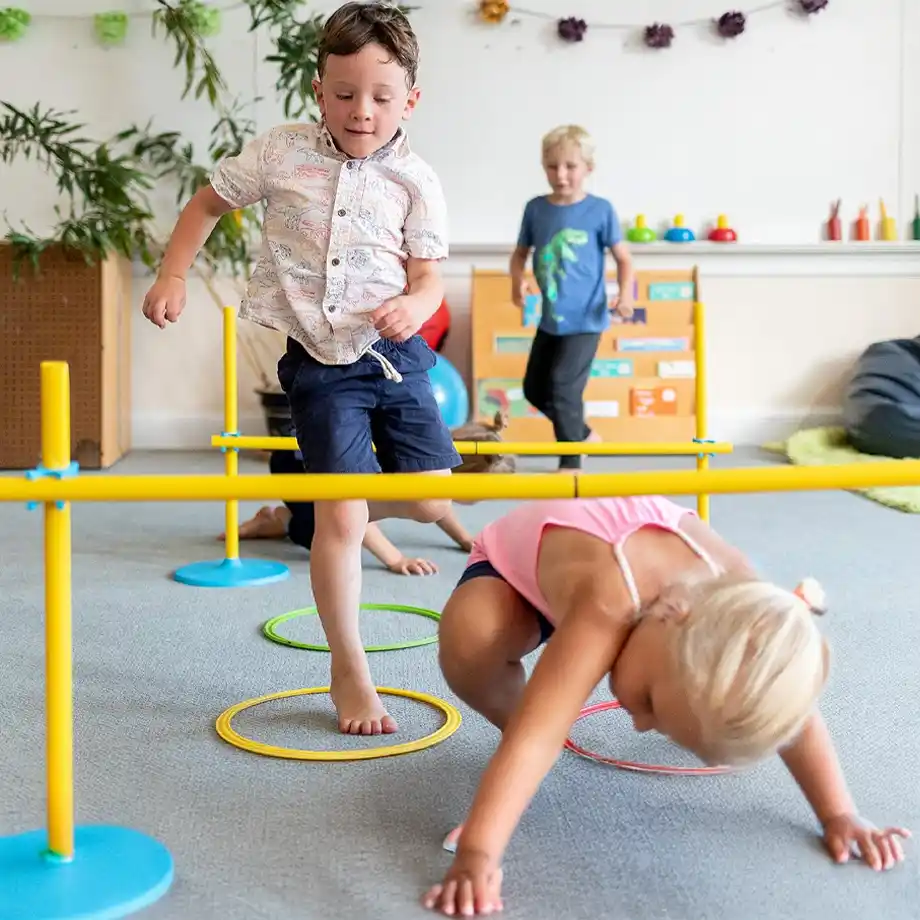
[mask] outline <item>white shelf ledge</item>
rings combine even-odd
[[[770,276],[879,276],[920,277],[920,241],[872,242],[762,243],[733,243],[723,244],[700,241],[689,243],[658,242],[649,244],[632,244],[630,248],[637,266],[664,269],[683,269],[698,266],[707,277]],[[473,266],[484,269],[505,269],[514,244],[506,243],[452,243],[448,274],[458,276],[468,273]]]
[[[629,244],[632,252],[636,254],[709,254],[723,256],[737,255],[754,256],[797,255],[805,256],[902,255],[920,256],[920,241],[904,241],[890,242],[876,241],[864,242],[768,243],[716,243],[705,241],[698,241],[687,243],[673,243],[658,241],[650,244]],[[482,254],[510,254],[514,244],[504,243],[457,243],[451,245],[451,252],[459,255]]]

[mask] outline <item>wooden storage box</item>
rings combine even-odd
[[[115,255],[94,264],[87,264],[82,256],[64,251],[61,247],[50,248],[41,256],[38,274],[27,263],[21,266],[19,280],[14,280],[12,250],[9,245],[0,245],[0,428],[0,469],[30,469],[41,460],[40,363],[44,360],[66,361],[70,365],[72,457],[85,469],[102,469],[112,465],[130,450],[131,418],[130,352],[131,348],[131,267],[128,261]]]
[[[585,416],[588,424],[605,440],[627,442],[688,442],[696,436],[695,378],[698,357],[695,351],[694,302],[699,299],[697,272],[693,271],[636,271],[635,313],[645,321],[616,323],[603,334],[585,393]],[[489,419],[499,407],[510,413],[509,425],[503,437],[510,441],[554,441],[551,423],[524,401],[522,383],[536,321],[530,326],[511,300],[510,276],[504,271],[473,269],[471,302],[473,418]],[[608,274],[608,282],[615,282],[615,274]]]

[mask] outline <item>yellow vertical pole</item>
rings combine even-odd
[[[705,308],[702,302],[694,301],[694,344],[696,364],[695,385],[695,403],[696,437],[698,441],[705,442],[708,437],[708,397],[707,393],[708,383],[707,375],[708,371],[706,352]],[[697,508],[700,518],[707,523],[710,519],[710,495],[700,494],[697,497]],[[697,470],[704,470],[709,468],[709,458],[705,451],[704,443],[696,460]]]
[[[224,425],[225,433],[232,436],[238,434],[238,389],[237,366],[237,323],[236,308],[226,305],[223,310],[224,378]],[[225,513],[226,555],[227,560],[237,560],[239,556],[239,502],[235,500],[227,500]],[[238,477],[239,464],[239,454],[235,448],[225,448],[225,470],[228,477]]]
[[[45,564],[46,727],[46,758],[48,849],[52,858],[68,861],[74,856],[73,731],[71,548],[71,512],[69,503],[51,501],[44,504]],[[70,465],[71,428],[69,367],[67,363],[46,361],[41,363],[41,419],[42,465],[48,472],[65,471]]]

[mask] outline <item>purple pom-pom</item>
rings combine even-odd
[[[670,25],[661,23],[656,23],[645,28],[644,36],[645,43],[649,48],[658,49],[669,48],[674,38],[674,30]]]
[[[803,13],[807,15],[813,14],[819,12],[827,7],[829,0],[798,0]]]
[[[574,42],[582,41],[587,29],[587,24],[585,20],[574,17],[568,17],[559,20],[557,24],[557,29],[559,37],[565,41]]]
[[[717,21],[717,30],[720,36],[724,38],[729,39],[737,37],[743,33],[745,29],[746,22],[745,15],[741,12],[733,11],[722,14]]]

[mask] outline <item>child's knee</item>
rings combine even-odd
[[[413,503],[413,519],[420,523],[432,524],[436,523],[445,517],[451,509],[451,499],[431,499]]]
[[[344,541],[362,540],[368,521],[368,511],[366,501],[320,501],[315,503],[316,534],[323,538]]]
[[[462,694],[466,686],[473,680],[478,678],[477,662],[470,643],[459,641],[460,637],[456,635],[445,634],[442,630],[439,635],[438,650],[438,658],[439,666],[445,681],[453,692]]]

